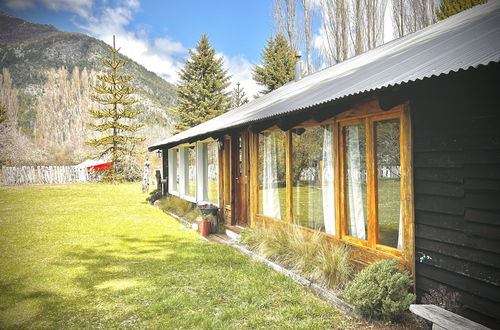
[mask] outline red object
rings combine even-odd
[[[201,221],[199,222],[198,223],[198,230],[201,236],[208,236],[210,232],[210,228],[211,224],[209,221]]]
[[[104,170],[108,169],[112,167],[112,162],[107,162],[109,163],[104,163],[87,167],[87,173],[91,173],[91,171],[95,172]]]

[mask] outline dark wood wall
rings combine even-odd
[[[442,284],[460,293],[464,308],[463,315],[488,326],[500,329],[500,73],[498,63],[489,66],[417,83],[412,88],[410,99],[413,123],[415,213],[416,235],[415,245],[416,253],[416,280],[417,294],[420,300],[425,292]]]

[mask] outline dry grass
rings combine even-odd
[[[174,196],[170,195],[170,196],[163,198],[159,200],[157,206],[161,209],[170,212],[179,216],[191,222],[195,222],[201,220],[201,213],[196,205],[181,198]]]
[[[310,233],[301,229],[296,226],[275,226],[267,227],[257,226],[245,230],[242,235],[242,242],[246,244],[252,249],[264,256],[288,268],[299,272],[308,279],[319,283],[331,289],[340,289],[349,280],[352,273],[352,267],[350,260],[348,248],[343,243],[337,243],[327,240],[321,233],[317,232]]]

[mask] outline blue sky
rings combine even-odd
[[[135,0],[1,0],[0,9],[10,14],[32,22],[51,24],[63,31],[75,31],[84,33],[110,43],[113,34],[117,35],[117,44],[125,54],[171,82],[175,83],[179,69],[187,55],[187,50],[195,46],[202,33],[207,33],[213,46],[224,59],[226,65],[233,77],[233,83],[240,81],[247,91],[247,95],[253,96],[259,88],[251,79],[252,64],[260,62],[260,53],[273,31],[272,0],[236,0],[232,1],[208,0],[157,1]]]

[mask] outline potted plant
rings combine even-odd
[[[198,224],[198,228],[200,235],[204,236],[208,236],[210,232],[211,222],[210,220],[217,216],[218,211],[218,207],[214,205],[210,204],[199,204],[198,207],[202,216],[202,220]]]

